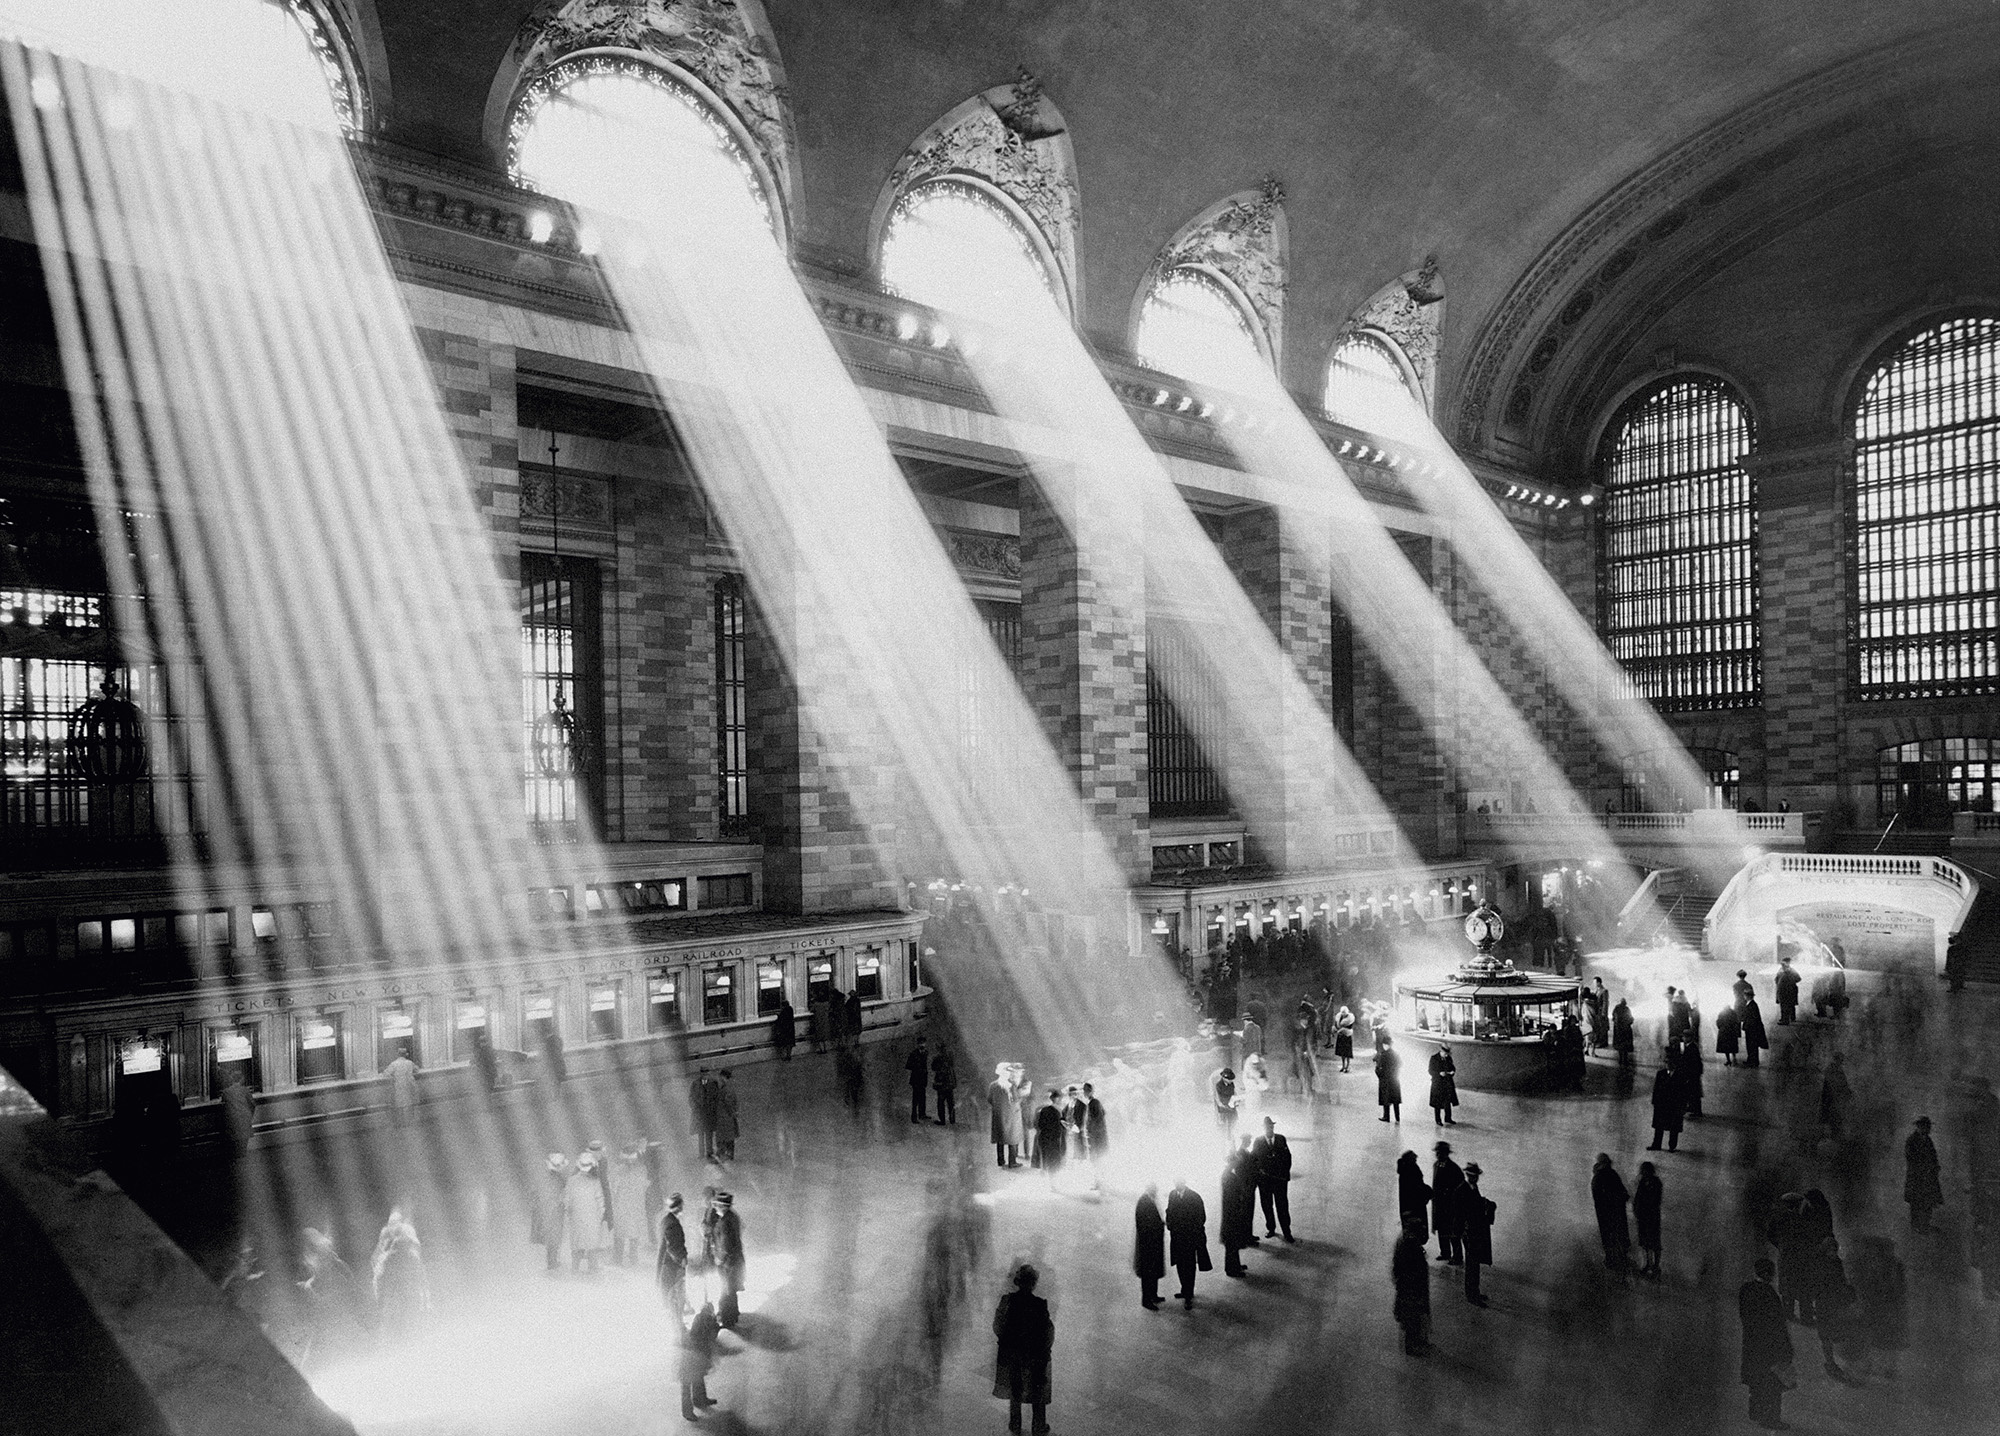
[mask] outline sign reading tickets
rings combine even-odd
[[[1858,902],[1815,902],[1784,909],[1777,913],[1779,921],[1798,923],[1830,946],[1838,941],[1848,968],[1926,974],[1935,966],[1935,931],[1931,918],[1911,911]]]

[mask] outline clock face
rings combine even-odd
[[[1483,906],[1467,917],[1464,928],[1468,940],[1476,945],[1487,942],[1497,942],[1505,932],[1504,923],[1498,913],[1489,907]]]

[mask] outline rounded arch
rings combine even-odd
[[[675,0],[640,0],[630,5],[608,6],[589,0],[566,0],[553,6],[537,6],[523,22],[490,85],[482,124],[486,147],[499,169],[509,169],[511,130],[524,94],[550,71],[569,59],[599,56],[645,65],[694,94],[731,131],[756,170],[781,240],[788,235],[799,189],[798,150],[778,46],[761,0],[740,0],[704,10],[698,23]]]
[[[521,149],[539,111],[577,83],[600,76],[627,77],[655,87],[678,102],[707,127],[717,146],[742,170],[748,187],[783,245],[787,230],[781,192],[768,165],[764,164],[751,136],[712,92],[691,76],[655,59],[622,50],[596,49],[573,52],[543,71],[518,94],[508,128],[507,161],[509,177],[517,184],[532,188],[531,178],[520,170]]]
[[[1289,239],[1284,186],[1272,175],[1255,188],[1237,191],[1210,205],[1186,222],[1160,250],[1136,289],[1128,312],[1128,348],[1137,355],[1139,334],[1148,304],[1163,281],[1175,271],[1186,270],[1215,281],[1243,318],[1265,364],[1282,373],[1284,298],[1288,279]]]
[[[947,287],[962,288],[956,273],[925,280],[922,255],[904,251],[892,265],[890,247],[907,232],[913,245],[924,243],[920,231],[937,221],[921,216],[939,202],[946,207],[944,225],[960,229],[949,247],[947,262],[955,272],[974,247],[985,243],[1003,252],[988,256],[995,279],[1000,280],[995,296],[1006,292],[1004,266],[1015,260],[1060,307],[1065,302],[1053,255],[1027,213],[1004,192],[971,174],[946,173],[922,181],[904,190],[892,204],[875,251],[873,267],[877,284],[886,292],[940,308],[952,308],[942,291]],[[978,312],[976,304],[967,302],[968,311]]]
[[[1329,352],[1320,395],[1321,409],[1337,421],[1389,439],[1422,446],[1435,441],[1418,371],[1395,336],[1371,326],[1350,329]]]
[[[1600,409],[1596,420],[1587,431],[1587,446],[1581,456],[1594,482],[1601,477],[1604,458],[1618,428],[1642,399],[1679,381],[1692,378],[1722,386],[1744,414],[1751,433],[1751,447],[1745,452],[1754,452],[1758,436],[1763,432],[1757,395],[1726,367],[1701,359],[1678,359],[1670,368],[1653,370],[1633,377],[1618,385]]]
[[[1139,295],[1135,297],[1128,348],[1145,365],[1193,382],[1213,382],[1224,388],[1231,387],[1226,376],[1212,366],[1185,363],[1175,366],[1156,350],[1164,343],[1172,344],[1171,338],[1157,333],[1149,344],[1147,330],[1149,316],[1156,316],[1155,306],[1167,289],[1181,285],[1197,286],[1225,309],[1261,366],[1276,369],[1272,343],[1249,296],[1225,272],[1205,263],[1183,263],[1155,271]]]
[[[1078,191],[1073,150],[1061,112],[1025,71],[1011,84],[992,87],[958,104],[921,133],[894,166],[879,193],[870,221],[868,242],[872,273],[880,281],[882,246],[899,202],[922,186],[938,180],[954,180],[991,198],[1023,229],[1049,277],[1056,301],[1072,322],[1081,311],[1082,291],[1077,255]]]
[[[322,28],[327,42],[337,53],[336,60],[355,95],[356,117],[348,132],[359,136],[384,129],[391,106],[391,80],[388,59],[374,0],[286,0],[289,9],[311,15]]]
[[[2000,323],[2000,298],[1989,300],[1971,299],[1944,305],[1928,305],[1913,318],[1907,310],[1876,328],[1853,352],[1849,360],[1837,371],[1830,389],[1826,416],[1835,431],[1852,440],[1856,416],[1876,375],[1917,338],[1945,324],[1962,319],[1982,319]]]

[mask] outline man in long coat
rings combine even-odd
[[[1251,1146],[1251,1164],[1268,1237],[1282,1236],[1287,1243],[1295,1242],[1290,1225],[1289,1190],[1292,1168],[1292,1156],[1287,1139],[1275,1131],[1275,1119],[1266,1116],[1263,1120],[1264,1133]]]
[[[1168,1259],[1178,1275],[1180,1286],[1177,1295],[1190,1310],[1194,1302],[1197,1271],[1211,1268],[1206,1237],[1206,1213],[1203,1198],[1182,1180],[1177,1180],[1168,1198],[1164,1219],[1169,1238]]]
[[[1591,1184],[1592,1196],[1607,1268],[1616,1271],[1625,1270],[1629,1260],[1630,1238],[1626,1212],[1629,1195],[1608,1154],[1601,1153],[1596,1157]]]
[[[1738,1009],[1745,1053],[1743,1065],[1747,1067],[1756,1067],[1760,1065],[1759,1053],[1770,1045],[1758,1003],[1753,995],[1744,999]]]
[[[661,1224],[660,1249],[656,1264],[656,1277],[668,1310],[677,1325],[684,1319],[688,1254],[686,1235],[680,1217],[684,1200],[679,1192],[669,1197]]]
[[[705,1255],[718,1276],[722,1290],[717,1316],[722,1329],[732,1329],[739,1321],[739,1294],[743,1287],[747,1264],[740,1218],[733,1209],[733,1194],[725,1191],[716,1193],[713,1208],[715,1219],[708,1229],[708,1249]]]
[[[1248,1149],[1238,1149],[1229,1156],[1222,1174],[1220,1186],[1221,1209],[1219,1220],[1219,1238],[1225,1250],[1225,1275],[1239,1277],[1247,1274],[1239,1257],[1243,1248],[1256,1243],[1254,1231],[1255,1187]]]
[[[1801,982],[1799,973],[1793,968],[1790,954],[1780,956],[1780,967],[1775,979],[1775,989],[1780,1025],[1792,1025],[1796,1016]]]
[[[701,1157],[706,1161],[716,1155],[715,1138],[719,1084],[706,1067],[700,1069],[690,1084],[688,1096],[690,1121]]]
[[[989,1140],[996,1147],[996,1164],[1003,1168],[1018,1167],[1020,1147],[1023,1143],[1023,1128],[1011,1070],[1006,1063],[995,1068],[995,1079],[987,1089],[990,1116],[989,1123]]]
[[[1464,1264],[1464,1287],[1467,1300],[1482,1307],[1488,1303],[1481,1290],[1480,1268],[1493,1262],[1491,1234],[1497,1207],[1493,1201],[1484,1197],[1478,1186],[1482,1170],[1477,1162],[1468,1162],[1463,1169],[1461,1185],[1458,1190],[1457,1203]]]
[[[1028,1404],[1032,1410],[1032,1432],[1048,1432],[1046,1408],[1051,1398],[1050,1368],[1054,1339],[1053,1323],[1045,1300],[1032,1294],[1039,1277],[1034,1267],[1024,1264],[1014,1276],[1015,1290],[1002,1296],[996,1310],[992,1327],[997,1341],[993,1395],[1009,1401],[1009,1431],[1020,1432],[1021,1405]]]
[[[1434,1147],[1435,1159],[1432,1175],[1432,1223],[1440,1243],[1439,1260],[1460,1265],[1465,1259],[1462,1237],[1460,1190],[1464,1183],[1464,1173],[1452,1158],[1450,1143],[1439,1142]]]
[[[955,1061],[948,1045],[942,1045],[931,1059],[931,1084],[936,1095],[937,1125],[956,1125],[955,1091],[957,1083]]]
[[[1648,1150],[1660,1150],[1662,1135],[1666,1136],[1669,1150],[1676,1150],[1683,1125],[1683,1096],[1680,1078],[1673,1068],[1671,1054],[1669,1061],[1657,1071],[1651,1097],[1653,1138]]]
[[[1455,1125],[1451,1112],[1458,1102],[1455,1078],[1455,1062],[1447,1048],[1441,1046],[1428,1060],[1429,1083],[1429,1104],[1434,1114],[1434,1121],[1439,1125]]]
[[[1066,1159],[1068,1127],[1063,1114],[1061,1092],[1052,1088],[1045,1103],[1035,1115],[1035,1161],[1045,1173],[1053,1186],[1058,1177]]]
[[[1395,1295],[1392,1312],[1403,1333],[1404,1352],[1409,1355],[1424,1355],[1428,1350],[1428,1331],[1430,1314],[1429,1269],[1424,1232],[1419,1224],[1411,1223],[1404,1226],[1394,1248],[1391,1273]]]
[[[1739,1288],[1739,1315],[1742,1327],[1741,1338],[1740,1379],[1749,1389],[1749,1416],[1768,1430],[1782,1429],[1781,1404],[1785,1384],[1776,1369],[1790,1361],[1793,1353],[1784,1307],[1770,1281],[1775,1268],[1768,1258],[1755,1261],[1755,1277]]]
[[[1944,1202],[1940,1179],[1940,1161],[1930,1135],[1932,1123],[1928,1116],[1920,1116],[1915,1120],[1913,1132],[1906,1138],[1904,1199],[1909,1206],[1912,1231],[1928,1234],[1931,1230],[1931,1214]]]
[[[910,1121],[914,1124],[922,1123],[927,1118],[927,1093],[929,1084],[930,1056],[926,1040],[919,1035],[905,1063],[910,1093]]]
[[[1135,1208],[1134,1272],[1141,1285],[1143,1307],[1151,1311],[1160,1305],[1158,1286],[1166,1271],[1166,1225],[1157,1201],[1157,1186],[1149,1183],[1138,1199]]]

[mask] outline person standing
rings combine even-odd
[[[720,1074],[720,1080],[715,1083],[714,1112],[714,1135],[715,1155],[718,1161],[734,1161],[740,1132],[737,1093],[731,1072],[725,1068]]]
[[[795,1008],[788,1000],[782,1000],[774,1017],[772,1030],[773,1042],[780,1060],[790,1062],[797,1040]]]
[[[1194,1302],[1197,1272],[1213,1268],[1206,1241],[1206,1213],[1204,1199],[1181,1179],[1177,1179],[1168,1199],[1164,1219],[1169,1238],[1168,1258],[1179,1279],[1177,1297],[1183,1301],[1185,1309],[1191,1310]]]
[[[1021,1407],[1025,1402],[1032,1410],[1032,1432],[1049,1432],[1046,1409],[1051,1399],[1050,1367],[1054,1341],[1053,1325],[1046,1301],[1033,1294],[1039,1275],[1033,1266],[1024,1264],[1014,1275],[1014,1290],[1002,1296],[994,1314],[993,1329],[997,1342],[993,1395],[1009,1401],[1009,1432],[1021,1432]]]
[[[1400,1224],[1406,1228],[1414,1225],[1420,1229],[1423,1237],[1428,1237],[1428,1213],[1432,1188],[1424,1181],[1418,1157],[1414,1151],[1406,1151],[1398,1158],[1396,1170],[1398,1186],[1398,1207]]]
[[[1381,1122],[1390,1122],[1393,1118],[1399,1124],[1402,1095],[1399,1075],[1401,1060],[1386,1029],[1378,1030],[1378,1043],[1374,1061],[1378,1084],[1378,1104],[1382,1109]]]
[[[865,1027],[863,1000],[857,990],[847,993],[844,1014],[844,1037],[847,1043],[858,1050]]]
[[[1747,970],[1739,969],[1732,984],[1732,1002],[1740,1010],[1745,1003],[1754,999],[1754,989],[1747,976]]]
[[[1701,1057],[1697,1015],[1696,1026],[1688,1041],[1675,1052],[1671,1063],[1679,1083],[1684,1114],[1688,1120],[1700,1120],[1703,1115],[1704,1077]]]
[[[1455,1080],[1455,1063],[1448,1048],[1442,1046],[1429,1058],[1428,1067],[1430,1080],[1429,1101],[1436,1125],[1455,1125],[1451,1113],[1458,1101]]]
[[[1932,1214],[1943,1202],[1940,1174],[1940,1161],[1931,1137],[1932,1120],[1927,1116],[1919,1116],[1905,1142],[1905,1171],[1904,1198],[1910,1209],[1910,1223],[1913,1232],[1930,1234]]]
[[[955,1102],[956,1076],[955,1060],[948,1044],[942,1044],[931,1060],[931,1084],[936,1095],[937,1125],[956,1125],[956,1107]]]
[[[734,1210],[732,1193],[723,1190],[715,1195],[713,1207],[715,1219],[708,1227],[708,1249],[705,1254],[709,1266],[717,1273],[721,1289],[717,1318],[723,1330],[734,1329],[740,1317],[739,1294],[743,1288],[747,1264],[740,1217]]]
[[[1743,1066],[1757,1068],[1760,1064],[1759,1052],[1770,1046],[1760,1009],[1755,996],[1751,995],[1743,1000],[1738,1009],[1745,1053]]]
[[[684,1321],[688,1259],[687,1239],[681,1220],[683,1197],[677,1192],[670,1195],[661,1221],[659,1254],[656,1263],[656,1278],[666,1305],[677,1327]]]
[[[1274,1118],[1263,1118],[1263,1133],[1252,1146],[1251,1163],[1268,1238],[1282,1235],[1284,1242],[1294,1243],[1289,1211],[1289,1184],[1292,1172],[1292,1155],[1286,1137],[1276,1131]]]
[[[716,1099],[719,1086],[707,1067],[702,1067],[690,1083],[688,1097],[690,1123],[700,1157],[705,1161],[713,1159],[715,1154]]]
[[[1023,1135],[1020,1113],[1013,1085],[1011,1066],[1003,1063],[996,1066],[994,1081],[986,1088],[989,1107],[989,1140],[996,1150],[996,1164],[1002,1168],[1018,1168]]]
[[[551,1153],[545,1165],[542,1190],[531,1214],[531,1242],[546,1247],[546,1272],[553,1276],[559,1269],[560,1256],[565,1236],[566,1218],[566,1186],[570,1173],[568,1158],[560,1153]]]
[[[1680,1081],[1672,1066],[1675,1049],[1669,1048],[1669,1061],[1656,1072],[1651,1098],[1653,1138],[1648,1150],[1660,1151],[1663,1134],[1667,1138],[1669,1150],[1676,1150],[1683,1125],[1683,1095]]]
[[[398,1056],[388,1064],[385,1073],[389,1088],[392,1123],[398,1129],[406,1129],[412,1124],[418,1100],[418,1066],[407,1051],[399,1051]]]
[[[1166,1225],[1157,1201],[1157,1185],[1149,1183],[1137,1200],[1135,1214],[1134,1272],[1141,1285],[1141,1305],[1149,1310],[1156,1310],[1161,1302],[1158,1286],[1166,1271]]]
[[[1793,1025],[1796,1016],[1801,982],[1799,973],[1793,968],[1790,953],[1779,957],[1779,969],[1775,979],[1775,996],[1779,1011],[1779,1025]]]
[[[1464,1286],[1467,1300],[1476,1305],[1485,1306],[1488,1302],[1481,1290],[1480,1268],[1493,1263],[1491,1232],[1498,1205],[1483,1195],[1478,1185],[1483,1170],[1477,1162],[1467,1162],[1464,1167],[1458,1198],[1458,1217],[1464,1264]]]
[[[644,1158],[642,1143],[630,1140],[610,1162],[609,1182],[612,1264],[618,1266],[635,1264],[647,1236],[646,1206],[649,1177]]]
[[[815,997],[809,1004],[809,1017],[814,1053],[825,1054],[832,1032],[832,1003],[829,997]]]
[[[1340,1071],[1344,1074],[1350,1071],[1354,1050],[1355,1014],[1343,1004],[1333,1018],[1334,1034],[1334,1055],[1340,1063]]]
[[[1749,1389],[1748,1414],[1757,1424],[1771,1430],[1786,1429],[1781,1416],[1782,1395],[1787,1385],[1777,1369],[1790,1362],[1793,1352],[1784,1309],[1771,1282],[1775,1267],[1768,1258],[1759,1258],[1754,1265],[1754,1278],[1739,1287],[1739,1317],[1741,1324],[1740,1380]]]
[[[1441,1244],[1437,1260],[1461,1265],[1464,1260],[1460,1198],[1465,1175],[1451,1156],[1451,1145],[1445,1141],[1435,1144],[1431,1189],[1432,1223]]]
[[[1241,1278],[1247,1274],[1239,1256],[1242,1249],[1256,1242],[1254,1231],[1255,1183],[1250,1167],[1250,1158],[1247,1149],[1236,1149],[1226,1160],[1221,1178],[1219,1236],[1225,1251],[1224,1275]]]
[[[1403,1349],[1407,1355],[1421,1356],[1429,1352],[1428,1334],[1430,1315],[1429,1265],[1425,1243],[1426,1235],[1420,1221],[1405,1223],[1392,1254],[1391,1276],[1395,1295],[1392,1312],[1403,1333]],[[1406,1154],[1414,1164],[1414,1153]]]
[[[1602,978],[1598,976],[1586,998],[1589,1004],[1589,1046],[1588,1055],[1596,1055],[1599,1050],[1609,1045],[1610,1023],[1610,999]]]
[[[1224,1067],[1212,1077],[1210,1084],[1211,1103],[1218,1124],[1222,1131],[1227,1149],[1233,1150],[1235,1145],[1235,1131],[1241,1099],[1238,1095],[1234,1068]]]
[[[1666,989],[1668,1002],[1668,1011],[1666,1033],[1666,1047],[1673,1048],[1688,1040],[1691,1023],[1691,1007],[1685,995],[1672,985]]]
[[[1096,1096],[1093,1083],[1085,1082],[1082,1087],[1080,1108],[1077,1115],[1077,1124],[1082,1134],[1085,1159],[1094,1165],[1108,1153],[1108,1115],[1102,1101]]]
[[[705,1380],[712,1367],[719,1329],[717,1314],[712,1304],[705,1301],[697,1314],[680,1335],[677,1370],[683,1418],[690,1421],[698,1420],[698,1409],[718,1404],[707,1394]]]
[[[374,1292],[380,1313],[380,1331],[391,1338],[407,1335],[430,1305],[430,1293],[419,1240],[413,1222],[400,1207],[392,1209],[379,1234],[371,1265]]]
[[[1015,1099],[1019,1110],[1023,1135],[1023,1153],[1031,1166],[1039,1167],[1039,1145],[1033,1082],[1023,1068],[1016,1066],[1014,1070]]]
[[[1724,1006],[1715,1019],[1716,1039],[1716,1051],[1724,1057],[1725,1066],[1736,1066],[1740,1046],[1741,1030],[1740,1015],[1734,1006]]]
[[[1661,1272],[1663,1184],[1651,1162],[1641,1162],[1639,1176],[1632,1198],[1632,1213],[1635,1221],[1638,1245],[1643,1255],[1641,1275],[1658,1280]]]
[[[1627,1001],[1621,996],[1612,1009],[1611,1022],[1611,1045],[1621,1064],[1629,1065],[1634,1052],[1633,1018]]]
[[[1626,1213],[1628,1193],[1608,1154],[1600,1153],[1595,1160],[1591,1184],[1591,1191],[1607,1270],[1624,1271],[1629,1263],[1630,1238]]]
[[[919,1035],[905,1062],[910,1094],[910,1121],[914,1124],[922,1123],[927,1117],[926,1098],[930,1077],[930,1059],[926,1039]]]
[[[1063,1114],[1062,1095],[1057,1088],[1048,1090],[1047,1101],[1035,1116],[1035,1162],[1047,1176],[1051,1187],[1055,1185],[1065,1163],[1067,1152],[1068,1125]]]
[[[598,1160],[595,1154],[587,1150],[579,1155],[565,1185],[564,1206],[573,1270],[596,1272],[607,1237],[605,1187],[598,1174]]]

